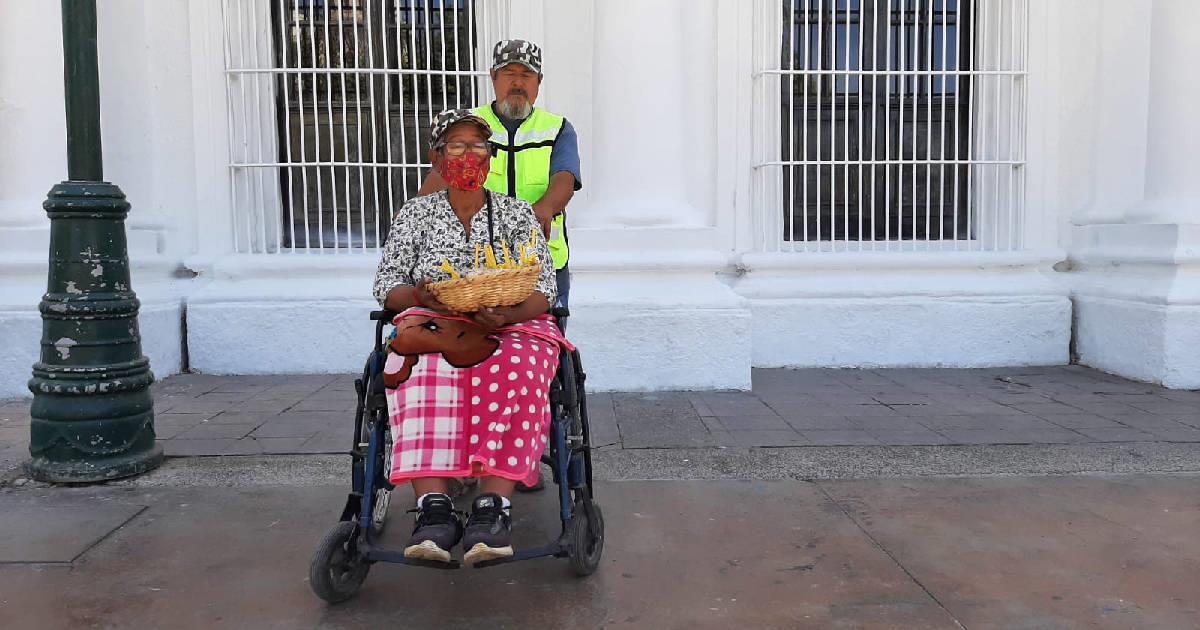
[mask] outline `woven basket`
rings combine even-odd
[[[540,265],[535,264],[511,269],[490,269],[458,278],[430,284],[429,288],[446,306],[460,313],[469,313],[478,311],[485,307],[509,306],[521,303],[534,291],[541,272]]]

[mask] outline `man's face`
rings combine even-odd
[[[539,90],[541,78],[535,71],[519,63],[512,63],[495,70],[492,74],[494,88],[500,112],[507,117],[521,119],[528,117],[536,100]]]

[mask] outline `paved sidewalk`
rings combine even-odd
[[[544,559],[485,570],[436,571],[383,564],[374,565],[357,599],[329,607],[310,593],[306,569],[320,537],[335,522],[346,495],[344,478],[325,485],[247,485],[238,466],[264,457],[226,458],[234,487],[119,484],[89,488],[13,488],[0,490],[0,624],[6,628],[383,628],[491,629],[892,628],[1031,628],[1200,628],[1200,549],[1194,534],[1200,522],[1200,486],[1192,475],[881,479],[842,481],[600,481],[596,491],[607,521],[604,557],[595,576],[576,579],[562,560]],[[539,545],[558,533],[553,492],[516,497],[515,545]],[[394,503],[384,542],[391,547],[403,545],[411,519]],[[168,468],[217,457],[169,460]]]
[[[1153,385],[1132,382],[1086,368],[1071,366],[1038,368],[836,370],[754,370],[753,392],[592,394],[587,401],[596,445],[606,449],[669,449],[686,448],[1031,444],[1200,443],[1200,392],[1169,390]],[[155,384],[156,430],[168,456],[335,453],[348,451],[354,396],[352,375],[215,376],[192,374],[171,377]],[[7,468],[27,456],[28,402],[0,403],[0,468]]]
[[[29,423],[29,401],[25,400],[8,401],[0,400],[0,481],[4,478],[6,472],[28,459]]]
[[[350,376],[173,377],[155,385],[158,433],[171,460],[146,476],[92,487],[49,487],[3,471],[27,456],[28,402],[0,402],[0,626],[19,628],[161,627],[184,628],[299,627],[578,628],[832,628],[1200,628],[1200,549],[1193,536],[1200,522],[1200,465],[1200,392],[1171,391],[1076,367],[969,370],[757,370],[752,393],[599,394],[588,397],[596,444],[597,495],[605,509],[608,536],[603,566],[592,579],[574,579],[561,561],[547,560],[484,571],[433,572],[377,564],[357,600],[328,608],[308,591],[307,560],[345,501],[353,391]],[[553,493],[517,497],[517,546],[530,546],[557,533]],[[402,489],[388,531],[390,546],[401,544],[411,518],[400,513],[412,494]],[[1170,475],[1096,475],[1145,471],[1186,473]]]

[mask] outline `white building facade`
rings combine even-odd
[[[622,390],[749,388],[751,367],[964,367],[1081,364],[1171,387],[1200,389],[1200,120],[1193,114],[1200,90],[1189,71],[1200,56],[1200,2],[1179,0],[98,0],[102,122],[106,178],[122,187],[133,206],[127,224],[144,351],[158,377],[186,370],[216,374],[347,372],[359,370],[370,340],[371,280],[390,216],[423,178],[429,117],[444,108],[490,100],[486,68],[491,46],[498,38],[526,37],[544,48],[545,78],[539,105],[568,117],[579,133],[584,185],[570,205],[572,336],[582,349],[592,388]],[[0,0],[0,344],[0,397],[21,396],[38,355],[49,227],[40,202],[66,171],[59,4]]]

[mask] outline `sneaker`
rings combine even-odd
[[[511,517],[508,511],[502,509],[503,501],[501,497],[491,492],[479,496],[474,500],[471,513],[466,526],[466,532],[463,538],[464,562],[471,565],[490,560],[513,556],[513,549],[511,545]]]
[[[404,551],[405,558],[449,563],[451,559],[450,551],[463,536],[463,526],[453,507],[451,498],[444,494],[430,494],[425,496],[418,508],[410,511],[418,513],[413,533]]]

